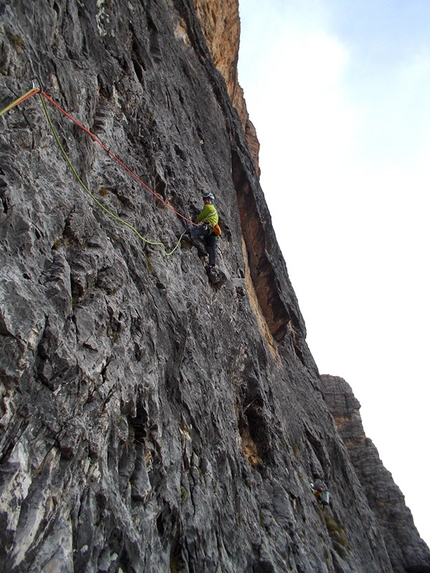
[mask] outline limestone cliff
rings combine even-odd
[[[0,117],[0,276],[0,572],[248,573],[393,573],[391,552],[403,551],[399,537],[390,545],[325,402],[318,371],[306,343],[306,329],[273,229],[243,125],[216,58],[204,14],[212,9],[214,22],[227,22],[235,3],[194,3],[190,0],[33,0],[0,1],[0,110],[30,89],[34,79],[45,95],[33,95]],[[185,240],[168,256],[159,243],[171,249],[200,208],[202,188],[214,192],[223,233],[218,245],[218,268],[225,284],[206,274],[197,249]],[[331,491],[331,507],[321,508],[310,490],[310,482],[319,482]],[[74,123],[50,102],[57,103],[79,123]],[[105,146],[105,150],[81,126],[93,132]],[[47,106],[53,125],[48,124],[43,105]],[[122,160],[118,164],[106,149]]]
[[[259,151],[260,147],[255,128],[249,117],[243,91],[239,83],[237,67],[238,59],[240,30],[239,7],[237,1],[225,0],[194,0],[198,18],[207,44],[216,68],[220,71],[224,78],[229,96],[240,117],[250,152],[253,158],[257,173],[260,176],[259,159]]]
[[[404,496],[396,485],[390,472],[383,466],[376,448],[372,441],[365,435],[359,411],[360,405],[346,381],[342,378],[325,375],[321,377],[325,401],[334,418],[340,434],[347,448],[349,456],[356,470],[359,479],[365,490],[367,499],[379,522],[392,565],[394,573],[430,571],[430,556],[425,543],[421,540],[415,527],[410,510],[405,505]]]

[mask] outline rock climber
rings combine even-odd
[[[330,494],[328,490],[325,490],[321,487],[315,487],[313,483],[311,483],[311,490],[315,497],[318,503],[323,506],[330,505]]]
[[[214,231],[214,227],[218,226],[218,214],[213,204],[215,200],[214,195],[209,192],[203,194],[204,207],[195,220],[196,226],[190,229],[189,233],[192,238],[202,238],[205,244],[206,249],[209,256],[209,263],[205,268],[207,272],[214,268],[216,263],[216,248],[217,236]]]

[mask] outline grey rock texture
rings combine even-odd
[[[325,401],[334,418],[340,434],[347,448],[349,456],[355,468],[359,479],[365,491],[369,504],[379,521],[394,573],[401,573],[405,571],[421,573],[430,573],[430,553],[427,546],[420,538],[414,524],[411,512],[406,506],[403,494],[395,483],[391,474],[383,465],[377,449],[371,440],[365,435],[359,410],[360,405],[348,383],[340,377],[322,375],[321,379]]]
[[[216,68],[191,0],[51,0],[13,0],[0,3],[0,109],[29,89],[34,78],[48,95],[100,138],[159,197],[189,219],[201,209],[201,188],[215,192],[223,235],[219,242],[217,271],[208,276],[197,250],[185,241],[171,256],[138,236],[173,247],[188,225],[109,156],[97,143],[48,103],[52,121],[76,171],[98,202],[128,224],[110,217],[82,188],[59,150],[37,94],[0,117],[0,274],[0,572],[219,573],[392,573],[389,552],[401,550],[397,537],[392,548],[372,508],[323,397],[319,373],[307,345],[305,325],[278,246],[241,119],[232,104],[223,75]],[[322,483],[332,494],[332,506],[323,510],[310,492],[310,481]]]

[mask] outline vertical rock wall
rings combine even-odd
[[[172,572],[338,572],[392,573],[392,567],[382,533],[322,396],[318,372],[305,341],[305,326],[274,232],[240,117],[231,102],[225,81],[215,65],[193,3],[189,0],[93,0],[85,3],[77,0],[15,0],[0,3],[0,109],[31,88],[32,79],[64,109],[99,137],[163,202],[147,190],[89,136],[48,103],[53,125],[76,173],[93,196],[86,193],[59,150],[37,95],[0,117],[0,396],[0,572]],[[167,257],[157,242],[173,247],[188,224],[163,203],[192,219],[201,208],[201,189],[214,191],[223,234],[218,244],[218,265],[228,280],[221,289],[210,283],[196,249],[186,242]],[[332,506],[322,510],[310,490],[310,481],[323,483],[332,493]]]
[[[226,83],[227,90],[231,101],[238,113],[246,136],[246,140],[258,175],[260,174],[259,161],[259,151],[260,147],[255,128],[249,117],[243,91],[239,83],[237,66],[239,49],[240,25],[238,2],[229,0],[194,0],[198,19],[215,66],[221,73]]]

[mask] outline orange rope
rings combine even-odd
[[[8,111],[17,105],[21,103],[33,95],[39,93],[54,106],[64,115],[86,133],[97,143],[117,162],[137,181],[146,189],[151,193],[162,203],[180,217],[195,226],[195,223],[179,212],[147,185],[111,151],[109,149],[98,137],[66,111],[49,96],[41,90],[36,88],[34,88],[4,109],[1,113]]]

